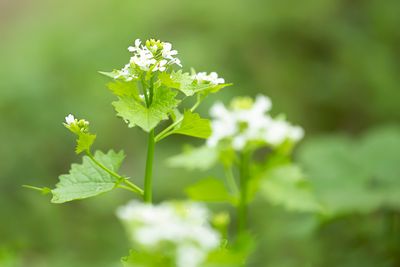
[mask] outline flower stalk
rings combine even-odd
[[[240,234],[246,231],[247,226],[248,214],[247,208],[248,200],[248,183],[249,175],[250,153],[246,151],[244,151],[240,153],[240,160],[239,164],[240,174],[240,193],[238,209],[238,234]]]

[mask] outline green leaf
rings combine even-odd
[[[116,79],[115,78],[119,73],[119,71],[118,70],[114,70],[110,72],[97,71],[99,72],[99,73],[110,78]]]
[[[209,178],[203,179],[198,182],[197,183],[186,188],[185,191],[187,195],[190,199],[198,201],[213,202],[228,202],[234,204],[237,202],[236,198],[229,194],[223,182],[214,178]]]
[[[299,211],[321,211],[322,209],[320,204],[317,200],[308,182],[305,178],[301,170],[298,166],[288,164],[269,169],[261,181],[261,194],[272,203],[276,205],[282,205],[290,210]]]
[[[82,152],[90,150],[90,148],[94,142],[96,138],[96,135],[88,133],[79,133],[78,136],[77,145],[75,151],[78,155],[79,154]]]
[[[118,116],[122,118],[129,123],[129,127],[140,126],[144,131],[149,132],[158,125],[160,121],[168,119],[168,114],[179,104],[179,100],[175,99],[177,93],[164,87],[160,87],[155,89],[153,100],[151,105],[148,109],[143,101],[140,101],[131,97],[119,97],[118,101],[113,102],[113,105],[116,111]]]
[[[74,200],[92,197],[111,190],[116,186],[117,179],[94,163],[88,156],[84,156],[83,159],[82,164],[72,164],[69,174],[59,176],[59,182],[56,186],[56,188],[51,191],[53,195],[52,202],[55,203],[62,203]],[[106,155],[102,151],[97,151],[94,156],[95,159],[109,169],[116,172],[120,166],[125,156],[121,150],[118,154],[111,149]]]
[[[130,256],[123,257],[121,261],[122,261],[124,267],[154,267],[158,266],[167,267],[175,267],[175,263],[171,260],[173,259],[172,255],[164,255],[161,253],[157,252],[149,253],[151,252],[141,251],[142,252],[131,251],[129,255]]]
[[[191,136],[205,139],[208,138],[211,134],[211,128],[210,121],[207,119],[201,118],[199,114],[190,112],[189,110],[184,112],[184,116],[182,122],[173,129],[170,133],[171,134],[179,134]]]
[[[114,94],[117,96],[122,97],[131,97],[135,98],[139,100],[139,91],[137,81],[132,81],[128,82],[124,81],[115,81],[108,84],[107,85],[108,89]]]
[[[239,267],[246,266],[246,262],[251,253],[254,251],[255,245],[254,238],[247,233],[244,233],[236,237],[234,246],[222,247],[210,253],[205,263],[202,267]]]
[[[341,135],[322,136],[308,141],[301,146],[299,152],[299,159],[310,177],[310,181],[319,197],[331,212],[338,213],[346,213],[357,212],[368,213],[383,207],[396,209],[400,208],[400,202],[399,198],[400,192],[400,159],[399,155],[400,147],[400,127],[393,127],[389,126],[372,129],[356,139]]]
[[[195,81],[192,77],[192,75],[186,72],[184,74],[181,69],[180,71],[169,73],[163,73],[159,75],[159,78],[165,86],[179,90],[187,96],[191,96],[195,94],[200,92],[209,93],[213,93],[217,92],[223,88],[233,84],[221,84],[217,85],[209,84],[200,84]]]
[[[184,149],[183,153],[171,157],[167,160],[167,164],[171,167],[175,167],[184,168],[190,170],[205,170],[210,168],[216,164],[218,160],[218,150],[215,148],[204,146],[199,147],[195,148],[187,145]]]

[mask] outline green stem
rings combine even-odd
[[[248,218],[247,203],[248,199],[247,198],[248,187],[249,171],[249,164],[250,154],[246,152],[242,152],[240,156],[240,161],[239,165],[240,171],[240,195],[238,209],[238,234],[242,233],[246,230],[247,226],[247,216]]]
[[[184,117],[185,116],[181,116],[181,118],[177,119],[177,120],[162,131],[155,137],[155,142],[159,142],[160,141],[171,134],[171,130],[180,123],[181,123]],[[201,103],[201,99],[199,97],[198,99],[195,104],[194,104],[190,110],[191,112],[195,111],[200,104]]]
[[[126,177],[121,176],[113,171],[109,169],[101,163],[95,159],[95,158],[89,150],[87,151],[86,152],[88,157],[97,165],[102,169],[117,179],[119,183],[124,183],[127,188],[128,186],[131,190],[130,191],[137,193],[140,195],[143,195],[143,190],[132,182],[128,181]],[[125,187],[120,187],[123,188]]]
[[[224,166],[224,172],[226,177],[226,181],[228,186],[229,187],[231,192],[236,196],[239,194],[239,189],[235,180],[235,178],[232,171],[232,167],[230,166]]]
[[[148,146],[145,172],[144,191],[144,201],[148,203],[152,203],[152,169],[154,156],[155,140],[154,133],[154,129],[149,132],[148,139]]]

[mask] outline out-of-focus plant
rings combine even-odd
[[[299,167],[291,162],[291,153],[295,144],[303,138],[304,131],[301,127],[290,124],[283,114],[273,118],[269,113],[272,106],[271,100],[267,96],[260,95],[254,100],[248,97],[238,97],[233,99],[228,108],[221,103],[216,103],[211,109],[210,113],[213,118],[212,125],[213,133],[208,139],[205,145],[195,148],[189,147],[181,154],[168,159],[169,166],[204,170],[208,169],[219,163],[223,167],[225,175],[225,181],[215,178],[206,178],[187,188],[186,192],[189,198],[199,201],[220,202],[228,202],[237,208],[238,232],[242,233],[246,230],[248,206],[258,192],[273,204],[280,204],[289,209],[304,211],[321,211],[321,206],[315,198],[307,180]],[[238,180],[234,175],[238,173]]]

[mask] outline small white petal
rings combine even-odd
[[[65,120],[68,125],[70,125],[75,122],[75,119],[73,115],[71,114],[69,114],[66,118],[65,116]]]

